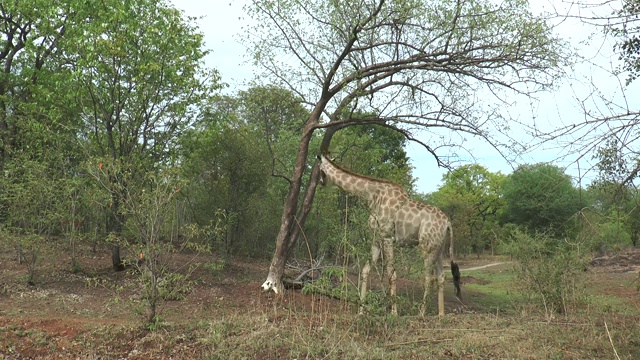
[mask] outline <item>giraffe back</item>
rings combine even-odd
[[[450,225],[448,217],[440,210],[433,206],[411,199],[407,193],[399,186],[387,186],[384,190],[380,190],[372,203],[370,225],[374,230],[382,235],[393,236],[400,246],[410,246],[420,244],[429,248],[438,247],[443,243]]]

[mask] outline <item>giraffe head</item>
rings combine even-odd
[[[319,167],[320,171],[320,176],[319,183],[323,186],[329,187],[335,184],[330,180],[330,176],[327,174],[332,171],[334,167],[331,160],[324,154],[316,156],[320,163]]]

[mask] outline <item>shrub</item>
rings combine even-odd
[[[543,233],[536,233],[532,235],[517,230],[512,233],[512,237],[503,248],[510,254],[517,264],[516,268],[519,281],[517,288],[527,297],[531,304],[538,304],[542,306],[547,316],[552,316],[556,314],[566,313],[574,305],[581,302],[584,296],[581,285],[582,275],[587,261],[574,249],[565,242],[551,237]]]

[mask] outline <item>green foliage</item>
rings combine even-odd
[[[192,180],[185,194],[192,210],[192,221],[201,224],[216,223],[221,216],[225,219],[226,231],[218,248],[225,253],[253,253],[271,245],[279,224],[282,199],[286,194],[288,183],[283,181],[293,165],[291,135],[295,124],[304,113],[299,101],[290,93],[275,89],[252,88],[236,97],[220,97],[210,103],[207,113],[195,129],[185,132],[181,138],[181,151],[183,175]]]
[[[157,163],[167,164],[173,161],[177,135],[196,120],[213,91],[220,87],[218,74],[204,67],[205,50],[202,36],[194,25],[194,19],[185,17],[168,2],[161,0],[139,0],[124,3],[115,1],[24,2],[11,0],[3,2],[0,17],[7,26],[0,28],[0,43],[5,50],[0,53],[0,61],[4,70],[0,77],[0,169],[6,170],[2,188],[3,207],[9,215],[8,224],[28,232],[55,234],[78,230],[76,223],[91,228],[96,238],[101,235],[106,213],[113,213],[104,230],[119,232],[126,220],[118,206],[125,200],[116,196],[121,188],[144,186],[144,173],[155,172]],[[102,163],[122,171],[104,183],[93,187],[85,181],[81,160],[99,155]],[[26,206],[30,208],[20,220],[12,207]],[[127,183],[110,183],[127,179]],[[24,191],[29,185],[35,191]]]
[[[67,180],[58,174],[45,163],[30,159],[26,156],[19,156],[15,155],[5,166],[5,174],[0,180],[3,190],[0,194],[6,216],[6,223],[10,228],[18,229],[27,234],[34,234],[42,236],[48,236],[60,229],[60,224],[69,199],[65,195],[64,190]]]
[[[573,185],[570,177],[560,168],[554,165],[541,163],[533,165],[521,165],[511,174],[507,177],[503,184],[502,193],[506,204],[500,218],[503,223],[512,223],[524,226],[530,230],[542,232],[549,231],[557,235],[564,234],[567,230],[566,226],[569,219],[577,213],[583,205],[580,201],[578,190]]]
[[[28,152],[32,156],[51,155],[50,146],[54,144],[56,139],[65,139],[67,148],[73,147],[75,131],[79,122],[74,109],[77,103],[70,94],[70,78],[68,68],[61,64],[60,57],[66,37],[75,37],[74,30],[81,28],[86,21],[87,10],[91,6],[85,1],[74,1],[62,3],[36,0],[32,2],[10,0],[2,2],[1,22],[7,26],[0,27],[0,43],[4,50],[0,54],[0,60],[3,70],[0,76],[0,168],[17,152]]]
[[[367,315],[367,317],[383,319],[389,315],[388,309],[390,308],[392,299],[383,291],[368,291],[363,304],[359,304]]]
[[[191,290],[193,282],[188,279],[193,269],[191,269],[185,274],[170,272],[165,268],[158,274],[157,285],[157,296],[159,300],[166,301],[179,301],[184,299],[184,298]],[[145,276],[151,276],[150,272],[147,272],[143,277],[143,295],[145,300],[150,301],[149,297],[153,295],[154,291],[150,288],[154,282],[149,279],[145,279]]]
[[[142,161],[145,155],[151,157],[136,165],[149,170],[153,162],[169,160],[177,135],[195,121],[200,106],[209,99],[211,91],[217,87],[219,78],[216,72],[208,71],[203,65],[203,60],[207,53],[204,49],[202,36],[193,25],[194,19],[186,18],[176,9],[163,0],[138,0],[134,2],[104,1],[96,4],[95,17],[88,25],[86,33],[74,43],[69,45],[73,54],[80,54],[73,58],[78,85],[78,95],[85,105],[83,112],[86,126],[84,135],[90,140],[95,155],[110,156],[113,160],[123,157],[135,157]]]
[[[601,183],[606,187],[606,184],[616,183],[621,184],[629,174],[629,165],[637,165],[635,164],[629,164],[629,159],[625,158],[622,151],[619,148],[619,140],[614,137],[607,139],[605,143],[597,148],[592,158],[598,160],[596,166],[598,170],[598,177],[595,182],[596,184]],[[636,164],[639,160],[635,160]]]
[[[618,146],[620,145],[616,139],[611,139],[598,149],[593,159],[597,159],[598,177],[589,185],[588,193],[593,203],[593,209],[598,216],[592,220],[604,228],[616,227],[622,236],[629,236],[631,242],[634,246],[638,245],[640,234],[640,221],[639,192],[632,183],[633,179],[629,166],[637,167],[638,160],[624,156]],[[610,235],[611,245],[619,244],[620,237],[616,234],[607,234],[606,237],[599,236],[598,250],[607,249]]]
[[[618,222],[618,223],[607,222],[599,225],[599,231],[597,237],[591,245],[591,248],[595,251],[603,253],[609,250],[626,246],[631,245],[631,241],[630,234],[624,229],[624,225]]]
[[[622,70],[628,72],[627,85],[637,79],[640,74],[640,28],[638,25],[637,20],[640,13],[640,1],[636,0],[622,0],[622,9],[618,10],[615,15],[619,18],[609,22],[608,27],[619,40],[615,47],[619,52],[619,59],[623,61]]]
[[[576,306],[582,304],[584,300],[583,286],[582,281],[584,270],[586,266],[586,259],[579,252],[546,234],[538,233],[531,235],[521,231],[517,230],[512,233],[512,236],[504,240],[504,251],[517,262],[518,282],[515,287],[523,293],[531,303],[535,303],[544,309],[546,315],[551,317],[558,313],[566,313]]]
[[[138,0],[133,2],[105,1],[93,4],[90,21],[86,22],[76,37],[65,42],[65,61],[72,64],[73,86],[66,90],[76,97],[76,102],[81,104],[78,117],[83,120],[78,136],[86,141],[83,151],[90,157],[99,157],[101,162],[113,170],[111,176],[101,185],[110,197],[106,232],[121,232],[126,221],[125,211],[119,208],[125,200],[120,189],[125,188],[131,190],[147,186],[145,176],[149,173],[157,173],[157,166],[167,166],[175,161],[178,135],[194,123],[214,90],[218,88],[219,74],[204,68],[203,60],[207,53],[204,49],[202,36],[193,25],[194,19],[186,18],[179,11],[163,0]]]
[[[469,247],[479,254],[486,248],[494,245],[498,231],[498,215],[504,206],[504,200],[501,195],[502,184],[505,178],[501,173],[493,173],[480,165],[474,164],[460,167],[443,176],[443,186],[429,196],[429,202],[437,206],[449,216],[453,223],[456,250],[460,252]]]
[[[212,251],[218,249],[224,248],[225,241],[227,232],[228,232],[229,222],[226,218],[223,210],[218,209],[214,213],[214,217],[210,220],[208,224],[201,226],[194,222],[186,223],[180,230],[180,234],[183,239],[182,247],[197,251]]]
[[[226,268],[227,264],[226,260],[222,259],[218,259],[207,263],[202,267],[207,270],[214,273],[220,272]]]
[[[338,132],[334,135],[331,146],[331,154],[336,157],[336,162],[357,173],[394,182],[403,185],[408,192],[413,192],[415,180],[411,175],[412,168],[407,154],[404,148],[407,142],[404,135],[390,128],[378,125],[360,125],[349,127]],[[365,117],[365,114],[349,114],[353,118]]]
[[[358,303],[358,298],[357,289],[349,285],[347,278],[347,268],[343,267],[327,267],[322,269],[320,278],[311,283],[306,283],[301,292],[304,294],[319,294],[353,303]]]

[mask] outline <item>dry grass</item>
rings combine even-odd
[[[163,321],[155,332],[146,330],[141,325],[143,317],[135,314],[139,298],[135,274],[111,274],[108,253],[84,253],[81,262],[83,273],[72,274],[69,266],[54,263],[51,258],[42,264],[35,288],[24,284],[24,269],[13,263],[11,248],[0,249],[0,358],[47,358],[214,359],[511,359],[633,359],[640,358],[640,296],[632,284],[638,275],[633,273],[586,272],[589,293],[597,296],[579,309],[555,318],[546,318],[541,310],[513,302],[521,299],[508,291],[510,279],[508,265],[462,274],[477,283],[465,287],[466,308],[452,301],[450,285],[447,290],[447,315],[442,320],[433,315],[423,318],[412,315],[411,307],[406,309],[403,316],[357,316],[353,305],[318,295],[305,295],[290,290],[281,298],[258,291],[269,263],[237,258],[215,272],[201,268],[193,274],[195,284],[185,300],[166,302],[159,311]],[[215,257],[201,256],[194,260],[204,264],[213,261]],[[180,262],[183,256],[178,253],[172,261]],[[88,279],[96,280],[99,285],[91,284]]]

